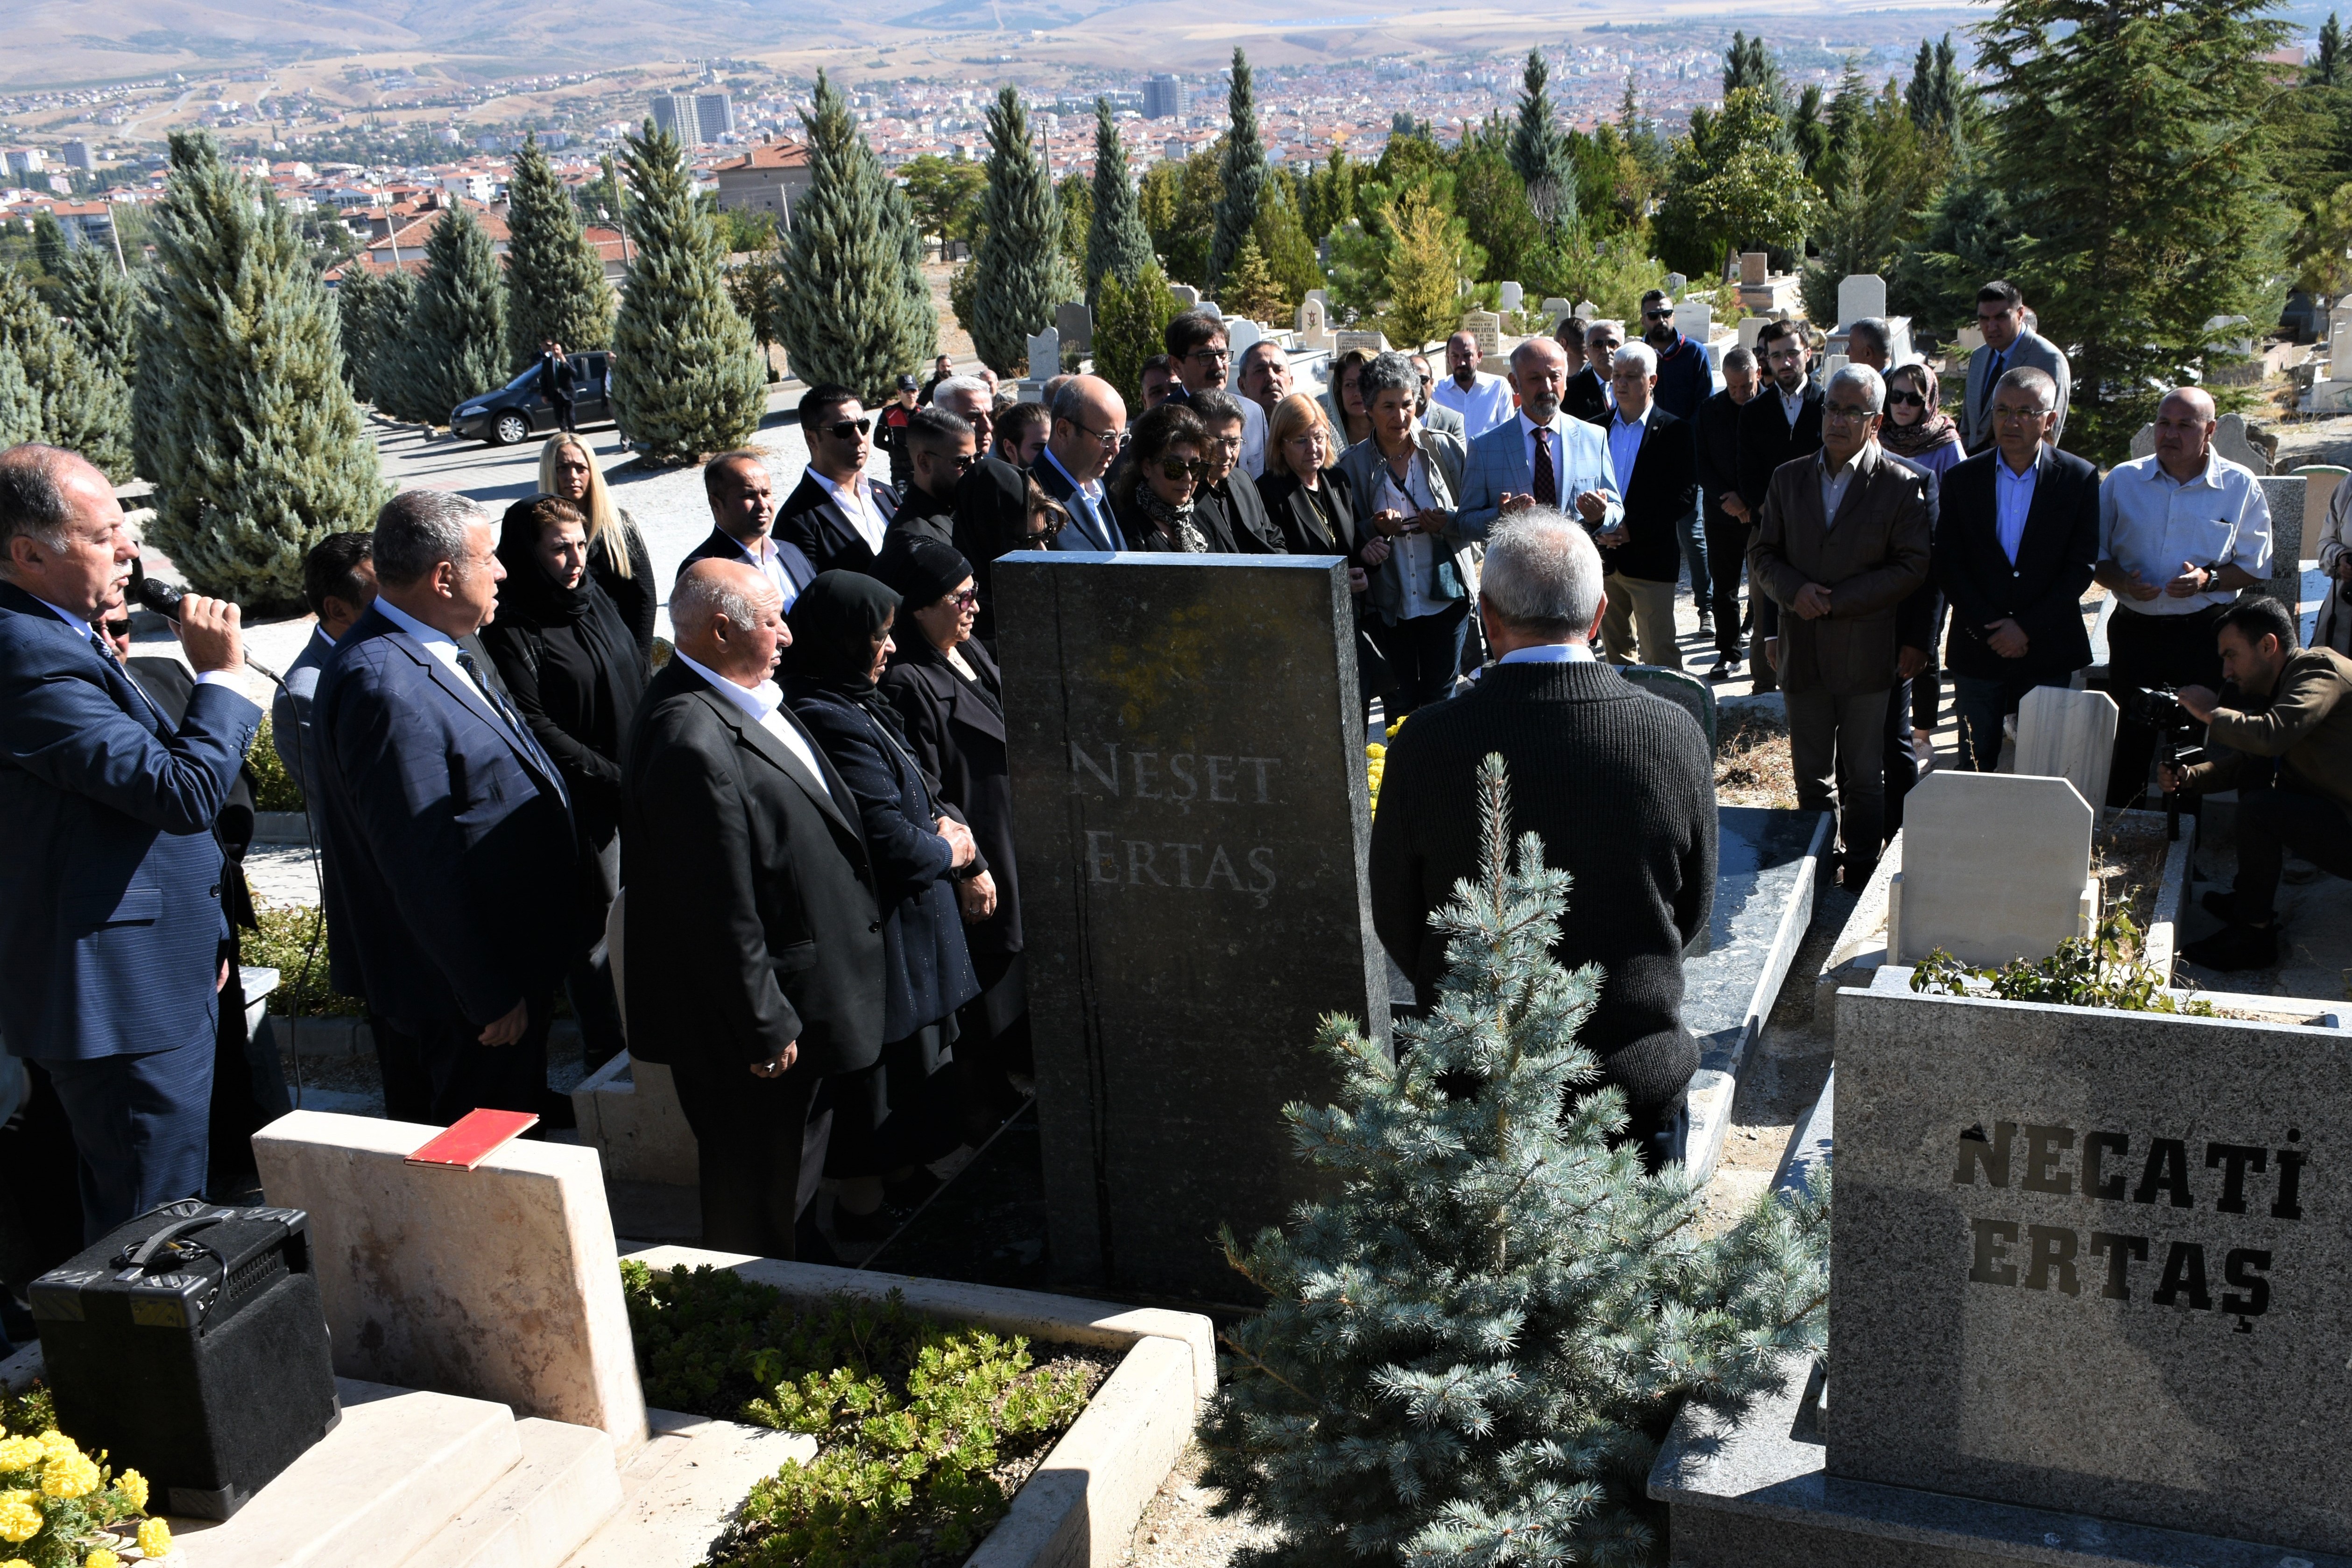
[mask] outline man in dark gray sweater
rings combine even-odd
[[[1708,925],[1716,874],[1718,830],[1710,758],[1701,728],[1684,709],[1643,692],[1589,652],[1604,606],[1599,552],[1583,528],[1554,510],[1524,508],[1498,524],[1488,544],[1477,605],[1495,662],[1469,691],[1417,711],[1390,744],[1370,853],[1373,921],[1381,943],[1414,983],[1419,1006],[1429,1008],[1446,968],[1444,939],[1429,926],[1429,914],[1452,900],[1456,880],[1476,875],[1481,851],[1475,777],[1484,757],[1499,752],[1510,770],[1514,836],[1532,830],[1543,838],[1547,863],[1575,877],[1556,955],[1570,968],[1596,961],[1604,972],[1598,1002],[1579,1037],[1629,1100],[1626,1132],[1652,1171],[1682,1157],[1685,1087],[1698,1062],[1697,1044],[1681,1024],[1682,950]]]

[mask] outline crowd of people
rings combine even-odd
[[[829,1255],[809,1200],[827,1184],[834,1239],[877,1241],[932,1181],[924,1167],[1008,1113],[1029,1058],[1024,927],[990,567],[1013,550],[1339,556],[1353,596],[1361,703],[1398,721],[1372,835],[1377,932],[1429,1005],[1444,959],[1428,918],[1475,861],[1472,773],[1492,751],[1512,763],[1518,817],[1580,880],[1562,951],[1607,973],[1586,1037],[1632,1108],[1625,1134],[1654,1167],[1676,1157],[1695,1047],[1680,1021],[1680,952],[1707,921],[1717,853],[1711,761],[1696,724],[1610,667],[1682,664],[1674,616],[1685,574],[1720,677],[1753,658],[1759,685],[1783,692],[1800,805],[1836,814],[1844,878],[1858,885],[1892,836],[1948,673],[1968,768],[1996,765],[2005,721],[2034,686],[2073,684],[2092,658],[2080,601],[2095,578],[2116,595],[2109,674],[2116,688],[2168,684],[2221,754],[2160,769],[2147,723],[2118,732],[2113,800],[2238,787],[2242,865],[2221,933],[2187,956],[2224,968],[2275,961],[2281,855],[2352,873],[2352,616],[2336,610],[2310,650],[2269,598],[2270,521],[2252,476],[2212,450],[2213,403],[2194,386],[2163,399],[2154,456],[2098,471],[2058,447],[2069,389],[2064,356],[2032,331],[2016,289],[1988,283],[1958,416],[1930,365],[1893,363],[1885,323],[1859,321],[1825,381],[1801,324],[1775,321],[1713,373],[1660,292],[1643,300],[1641,335],[1572,317],[1488,374],[1467,333],[1443,355],[1341,354],[1321,396],[1293,385],[1288,354],[1261,340],[1235,364],[1213,310],[1174,318],[1134,418],[1109,382],[1066,374],[1024,405],[946,363],[873,412],[851,387],[814,385],[799,405],[810,461],[783,500],[761,452],[721,453],[703,468],[712,529],[667,585],[580,437],[548,439],[535,491],[496,515],[458,493],[403,490],[366,532],[327,537],[304,563],[316,628],[276,699],[276,744],[316,818],[332,984],[366,1005],[390,1117],[444,1124],[479,1106],[569,1117],[547,1086],[548,1037],[560,987],[593,1066],[620,1052],[668,1068],[699,1144],[706,1244],[780,1258]],[[236,607],[191,595],[177,612],[190,676],[122,663],[137,549],[104,478],[73,453],[24,446],[0,458],[0,792],[23,837],[0,907],[0,1030],[77,1158],[79,1228],[93,1237],[146,1207],[219,1184],[219,1156],[285,1100],[274,1061],[252,1060],[234,997],[241,764],[260,714],[234,685],[243,657]],[[2340,495],[2322,563],[2352,584]],[[666,596],[671,656],[654,663]],[[879,441],[894,482],[866,471]]]

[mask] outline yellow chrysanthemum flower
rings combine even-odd
[[[44,1468],[40,1489],[47,1497],[58,1500],[68,1500],[87,1495],[99,1489],[102,1480],[96,1462],[78,1455],[53,1458]]]
[[[80,1450],[73,1440],[54,1428],[42,1434],[37,1439],[49,1458],[54,1458],[64,1456],[79,1456]]]
[[[84,1559],[84,1568],[121,1568],[121,1559],[112,1551],[101,1548],[93,1551]]]
[[[47,1451],[39,1439],[28,1436],[0,1438],[0,1471],[16,1471],[32,1468],[45,1461]]]
[[[0,1499],[0,1539],[14,1543],[29,1540],[42,1530],[43,1516],[39,1509],[28,1500],[31,1493],[13,1492]]]
[[[34,1568],[26,1559],[16,1558],[0,1564],[0,1568]]]
[[[168,1522],[161,1518],[151,1518],[142,1522],[137,1532],[139,1549],[149,1559],[162,1558],[173,1551],[173,1543]]]
[[[149,1481],[134,1468],[125,1470],[116,1479],[115,1487],[133,1510],[144,1513],[150,1496]]]

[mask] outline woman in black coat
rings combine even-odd
[[[884,937],[885,1045],[875,1067],[830,1079],[834,1121],[825,1173],[842,1181],[835,1230],[845,1241],[882,1240],[891,1222],[877,1215],[889,1182],[921,1184],[919,1168],[957,1144],[955,1074],[942,1071],[952,1061],[959,1010],[981,993],[964,935],[956,883],[988,870],[967,827],[937,800],[907,742],[897,710],[876,686],[891,651],[898,595],[872,577],[837,569],[819,574],[796,601],[790,614],[797,670],[786,687],[792,705],[853,793],[877,879]]]
[[[957,884],[966,938],[982,994],[960,1012],[957,1058],[968,1093],[963,1109],[968,1141],[975,1142],[1020,1102],[1007,1074],[1032,1070],[1008,757],[1001,677],[992,657],[973,635],[979,601],[972,567],[956,549],[912,535],[894,535],[877,563],[877,574],[903,600],[889,666],[878,685],[901,719],[909,752],[939,786],[940,800],[963,816],[988,869]]]
[[[587,518],[581,508],[554,495],[540,494],[515,502],[505,513],[499,555],[507,571],[496,617],[480,634],[514,704],[563,777],[582,848],[576,952],[567,974],[567,987],[592,1069],[625,1047],[604,932],[618,884],[622,751],[649,673],[630,627],[588,571]]]
[[[1387,558],[1390,542],[1359,521],[1348,476],[1337,464],[1338,448],[1319,401],[1297,393],[1279,403],[1269,421],[1265,477],[1257,484],[1267,515],[1282,535],[1289,554],[1340,555],[1347,559],[1349,582],[1358,605],[1360,696],[1368,714],[1371,700],[1397,689],[1383,655],[1361,627],[1370,568]]]

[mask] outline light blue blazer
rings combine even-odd
[[[1471,442],[1457,515],[1457,529],[1465,539],[1484,540],[1498,514],[1503,495],[1532,493],[1531,473],[1527,448],[1528,437],[1519,416],[1515,416]],[[1562,510],[1574,517],[1573,498],[1583,491],[1596,491],[1607,498],[1604,516],[1593,528],[1606,528],[1622,521],[1622,495],[1612,471],[1605,437],[1600,426],[1565,416],[1560,422],[1561,481],[1559,494]]]

